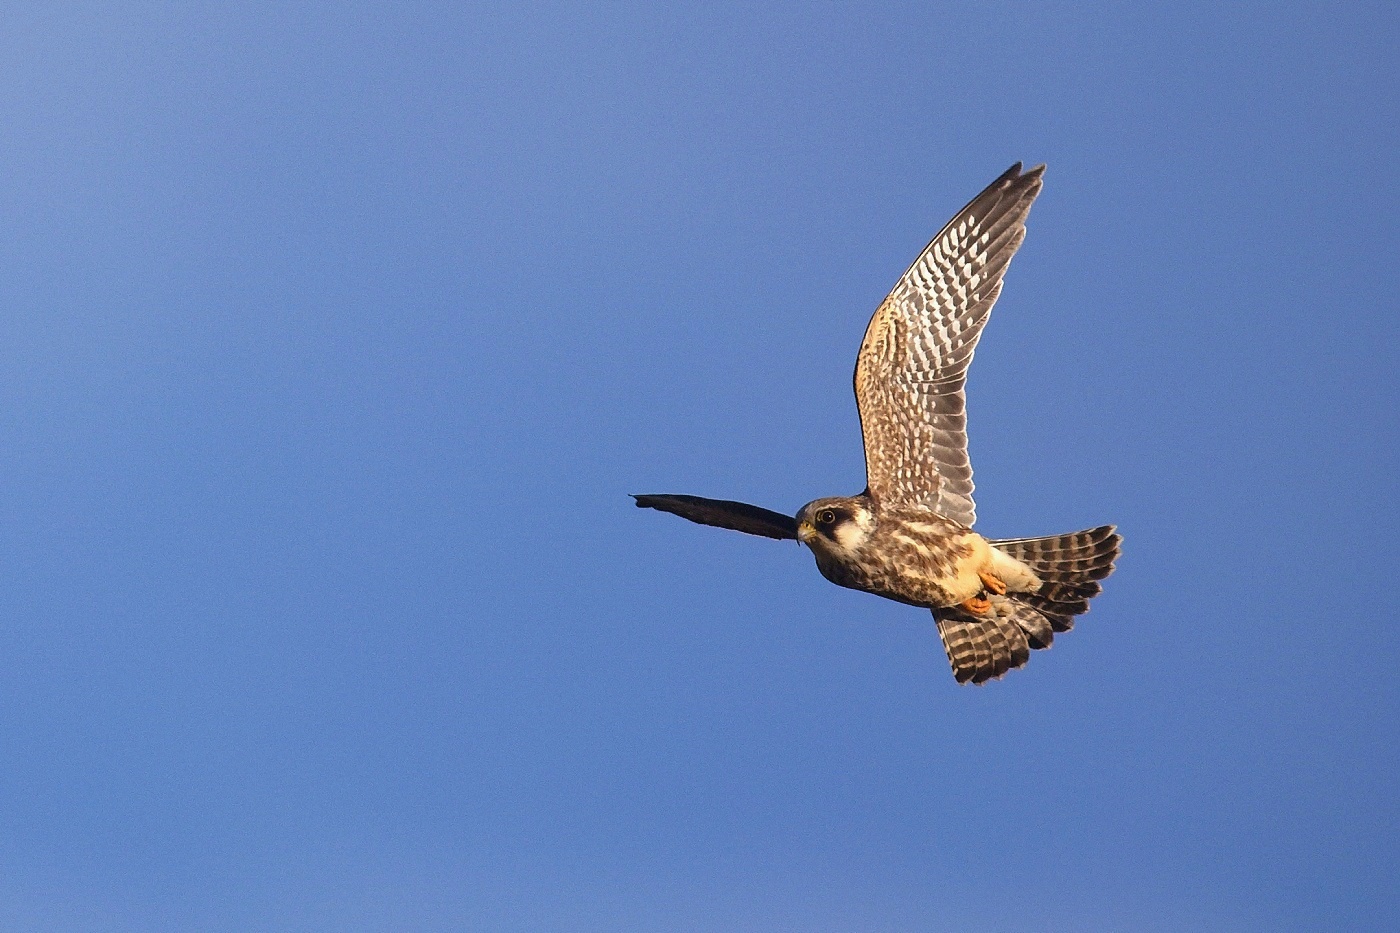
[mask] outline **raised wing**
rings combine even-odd
[[[972,472],[967,452],[964,386],[966,371],[987,318],[1001,290],[1003,274],[1025,235],[1025,219],[1042,183],[1043,165],[1023,173],[1018,162],[969,203],[929,244],[876,311],[868,327],[857,358],[854,381],[863,434],[869,492],[879,503],[925,507],[970,527],[975,521]]]
[[[718,500],[686,495],[633,495],[638,507],[651,508],[677,515],[693,522],[781,540],[797,538],[797,526],[794,518],[766,509],[730,500]]]

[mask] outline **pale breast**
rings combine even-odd
[[[827,579],[840,585],[869,592],[902,602],[924,607],[953,605],[968,597],[959,594],[966,588],[962,566],[973,551],[967,539],[975,536],[962,525],[921,510],[910,514],[883,514],[860,547],[850,552],[819,555],[818,567]]]

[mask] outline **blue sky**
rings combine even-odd
[[[1400,921],[1396,611],[1387,583],[1397,524],[1396,13],[1389,4],[761,5],[238,4],[52,4],[10,11],[0,44],[0,554],[0,928],[37,931],[308,931],[1387,930]],[[680,492],[747,500],[783,511],[864,485],[850,370],[869,313],[924,243],[956,209],[1015,160],[1049,163],[1045,188],[970,376],[970,430],[981,531],[1000,536],[1053,533],[1113,520],[1127,537],[1119,570],[1078,628],[1000,684],[955,686],[928,613],[826,584],[804,550],[632,509],[629,492]]]

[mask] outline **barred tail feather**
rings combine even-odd
[[[1088,611],[1089,600],[1102,591],[1100,581],[1111,574],[1122,543],[1113,525],[1051,537],[990,540],[993,546],[1030,567],[1043,582],[1036,593],[1012,593],[1005,596],[990,596],[992,611],[985,616],[973,615],[955,606],[932,610],[957,682],[980,684],[1026,664],[1031,651],[1050,647],[1055,633],[1072,629],[1074,617]]]
[[[934,613],[942,641],[958,682],[979,684],[991,679],[999,678],[1012,668],[1022,666],[1029,659],[1030,649],[1025,632],[1011,620],[999,617],[976,620],[957,609],[934,609]]]
[[[1062,535],[1036,538],[993,539],[988,542],[993,546],[1030,567],[1044,580],[1055,580],[1061,582],[1088,582],[1106,578],[1112,571],[1121,546],[1121,537],[1116,532],[1115,526],[1106,525],[1092,529]]]

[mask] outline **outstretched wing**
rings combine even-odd
[[[964,387],[966,371],[987,318],[1001,290],[1003,274],[1025,235],[1025,219],[1042,183],[1043,165],[1023,173],[1018,162],[969,203],[931,242],[895,286],[871,319],[858,355],[854,381],[865,446],[868,490],[880,503],[927,508],[970,527],[975,520],[972,472],[967,452]]]
[[[674,514],[694,522],[781,540],[797,538],[797,528],[795,519],[777,512],[731,500],[718,500],[686,495],[634,495],[637,507],[650,508]]]

